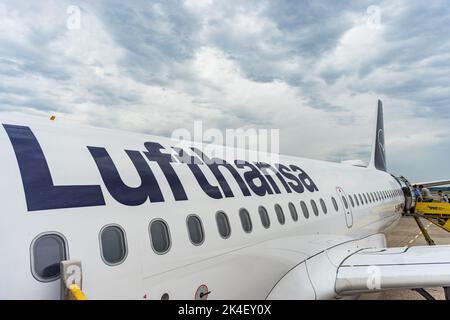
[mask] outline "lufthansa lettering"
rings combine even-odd
[[[86,146],[98,169],[104,185],[112,197],[121,204],[128,206],[139,206],[148,201],[153,202],[164,202],[170,197],[177,201],[185,201],[189,199],[185,188],[175,169],[174,163],[180,163],[186,165],[205,195],[214,199],[232,198],[236,196],[229,184],[236,184],[241,195],[246,197],[254,195],[259,196],[286,193],[298,193],[319,191],[317,186],[309,175],[302,169],[296,165],[270,164],[262,162],[250,162],[236,159],[233,163],[217,158],[210,158],[197,148],[186,148],[172,147],[168,150],[157,142],[144,142],[145,151],[129,150],[124,150],[136,170],[141,182],[138,187],[131,187],[125,184],[120,176],[120,172],[107,150],[103,147]],[[30,127],[4,124],[3,126],[7,133],[14,149],[22,179],[28,211],[34,211],[95,206],[102,206],[106,204],[100,185],[70,185],[60,186],[54,185],[49,167],[43,151]],[[171,195],[163,194],[156,176],[148,162],[154,163],[160,168],[170,187]],[[224,172],[233,177],[232,181],[227,181]],[[208,179],[205,170],[209,171],[214,179]]]

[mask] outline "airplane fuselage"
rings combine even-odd
[[[82,261],[83,290],[90,299],[161,299],[166,293],[170,299],[194,299],[199,288],[208,288],[208,299],[266,299],[284,276],[293,268],[304,263],[310,277],[302,293],[305,298],[331,297],[333,292],[325,288],[323,294],[312,269],[320,270],[321,253],[328,252],[329,261],[333,261],[331,253],[344,257],[347,251],[355,252],[362,243],[366,246],[385,247],[385,234],[399,218],[403,209],[404,198],[397,180],[385,171],[281,155],[276,163],[239,158],[237,154],[221,158],[195,144],[187,146],[170,139],[126,132],[19,119],[1,119],[0,138],[0,191],[2,202],[0,230],[1,239],[0,298],[56,299],[60,297],[60,280],[40,274],[34,257],[36,240],[44,234],[57,235],[63,241],[65,258]],[[122,256],[117,263],[109,263],[104,255],[115,246],[105,248],[102,232],[109,226],[118,227],[123,234]],[[189,229],[192,215],[200,227]],[[197,239],[191,233],[195,228]]]

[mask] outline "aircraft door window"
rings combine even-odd
[[[164,220],[159,219],[151,221],[149,229],[151,238],[151,244],[154,251],[158,254],[164,254],[168,252],[170,248],[171,244],[170,235],[169,230],[167,225]]]
[[[261,222],[264,228],[268,229],[270,226],[270,219],[267,212],[266,208],[262,206],[261,205],[258,209],[259,214],[260,216]]]
[[[291,202],[290,201],[288,205],[291,215],[291,216],[293,220],[293,221],[297,221],[298,220],[298,216],[297,211],[295,205]]]
[[[218,211],[216,215],[216,220],[218,228],[219,234],[220,234],[222,238],[226,239],[230,237],[231,231],[231,229],[227,215],[222,211]]]
[[[284,225],[285,223],[285,217],[282,209],[280,205],[278,204],[277,204],[274,206],[277,217],[278,220],[281,225]]]
[[[301,201],[300,203],[304,217],[307,219],[309,218],[309,212],[307,207],[304,201]]]
[[[243,230],[247,233],[250,233],[252,230],[252,224],[251,219],[249,213],[246,209],[243,208],[239,210],[239,212],[240,218]]]
[[[336,212],[338,212],[339,209],[338,206],[337,202],[333,196],[331,199]]]
[[[320,201],[321,207],[324,214],[327,214],[327,208],[325,203],[323,199],[321,197]]]
[[[313,200],[309,201],[311,202],[311,205],[313,209],[314,215],[317,216],[319,215],[319,211],[315,201]]]
[[[60,277],[60,262],[67,259],[67,251],[66,242],[62,235],[52,233],[40,235],[31,243],[31,263],[33,276],[39,281],[44,282],[48,282],[56,280]]]
[[[204,239],[204,232],[202,223],[199,217],[195,215],[189,215],[186,222],[187,224],[188,231],[190,240],[194,245],[200,245],[203,243]]]
[[[108,265],[112,266],[120,264],[125,260],[127,253],[127,247],[125,233],[122,228],[116,225],[106,225],[100,232],[100,249],[102,258],[104,262]]]

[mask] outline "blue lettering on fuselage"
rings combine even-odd
[[[28,211],[33,211],[55,209],[84,207],[105,205],[105,201],[100,186],[96,185],[84,186],[55,186],[44,154],[38,141],[29,127],[10,125],[3,125],[9,137],[15,152],[21,175],[27,203]]]
[[[155,175],[149,165],[149,161],[157,164],[163,173],[171,189],[174,201],[189,200],[186,192],[172,164],[176,162],[187,165],[199,185],[206,195],[214,199],[230,198],[235,196],[221,170],[225,170],[232,175],[243,196],[249,196],[253,194],[259,196],[293,192],[302,193],[306,190],[313,192],[318,191],[318,187],[307,173],[296,165],[269,164],[261,162],[252,163],[240,160],[229,163],[222,159],[216,158],[210,159],[200,150],[196,148],[191,148],[188,153],[183,149],[174,147],[170,150],[166,150],[162,145],[156,142],[145,142],[146,151],[125,150],[140,177],[141,183],[138,187],[127,186],[123,181],[118,170],[106,149],[102,147],[87,146],[107,190],[116,201],[124,205],[131,206],[141,205],[148,201],[153,202],[162,202],[166,201]],[[4,127],[12,144],[17,160],[23,183],[28,211],[34,211],[95,206],[105,206],[105,201],[100,185],[77,185],[55,186],[43,151],[37,139],[29,127],[5,124]],[[208,181],[203,171],[206,167],[214,177],[213,181]],[[243,170],[243,177],[239,170]]]

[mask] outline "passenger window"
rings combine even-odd
[[[333,196],[331,199],[334,207],[336,212],[337,210],[338,212],[338,206],[337,202]]]
[[[243,230],[248,233],[250,233],[252,230],[252,224],[251,219],[249,213],[246,209],[242,208],[239,212],[241,222]]]
[[[190,241],[195,245],[199,245],[203,243],[204,239],[204,233],[203,226],[201,220],[198,216],[194,215],[189,215],[186,220]]]
[[[153,220],[150,224],[149,230],[151,238],[151,244],[154,251],[158,254],[163,254],[168,252],[170,248],[171,244],[170,236],[168,227],[166,223],[160,219],[156,219],[158,220]]]
[[[313,200],[309,201],[311,202],[311,205],[313,209],[314,214],[317,216],[319,215],[318,207],[317,206],[315,201]]]
[[[354,203],[351,195],[348,196],[351,206],[354,207]]]
[[[298,220],[298,216],[297,211],[295,205],[291,202],[290,201],[288,205],[291,215],[291,216],[293,220],[293,221],[297,221]]]
[[[275,205],[275,210],[278,220],[281,225],[284,225],[285,223],[285,217],[282,209],[280,205],[278,204]]]
[[[218,228],[219,234],[220,234],[222,238],[226,239],[230,237],[231,231],[231,229],[227,215],[222,211],[218,211],[216,215],[216,220]]]
[[[320,202],[322,210],[324,213],[325,215],[327,212],[327,208],[325,203],[323,199],[321,197]]]
[[[358,194],[358,195],[361,205],[364,205],[364,202],[362,197],[361,194]]]
[[[117,265],[121,263],[125,260],[127,253],[127,247],[125,233],[121,227],[114,225],[109,225],[102,228],[100,234],[101,246],[100,246],[102,258],[105,263],[112,266]]]
[[[262,225],[267,229],[270,227],[270,220],[266,208],[262,206],[261,205],[258,209],[261,220]]]
[[[359,201],[356,194],[354,194],[354,199],[357,205],[358,207],[359,205]]]
[[[343,195],[342,198],[345,208],[348,209],[348,204],[346,199]]]
[[[367,197],[369,201],[370,204],[372,201],[372,200],[369,193],[367,193]]]
[[[365,204],[368,204],[368,200],[367,199],[366,194],[363,193],[364,201],[365,199]]]
[[[309,218],[309,212],[307,207],[304,201],[301,201],[300,203],[304,217],[307,219]]]
[[[60,276],[60,262],[67,259],[66,244],[64,239],[60,236],[56,234],[46,234],[34,239],[31,246],[32,248],[32,254],[31,258],[32,266],[32,273],[36,279],[42,282],[49,282],[58,279]]]

